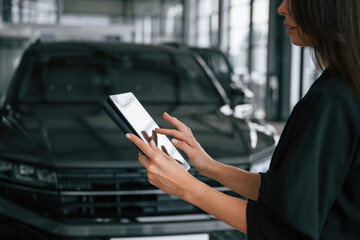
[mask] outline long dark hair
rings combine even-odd
[[[314,56],[316,60],[317,67],[322,70],[328,68],[331,73],[339,76],[353,88],[360,101],[360,0],[288,0],[288,7],[294,19],[304,34],[304,36],[314,50]]]

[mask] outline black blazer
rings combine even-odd
[[[255,240],[272,239],[276,240],[317,239],[326,240],[333,239],[360,240],[360,104],[354,91],[342,81],[325,71],[320,78],[316,80],[306,95],[295,107],[289,118],[273,156],[269,172],[263,173],[258,202],[249,201],[247,209],[248,239]]]

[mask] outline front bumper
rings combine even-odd
[[[201,217],[196,220],[163,221],[153,222],[147,221],[139,223],[85,223],[72,223],[62,222],[47,218],[41,215],[37,214],[7,200],[0,197],[0,215],[7,217],[52,235],[55,235],[67,237],[89,237],[93,236],[104,237],[129,237],[150,236],[175,235],[205,233],[219,231],[233,230],[233,228],[209,215],[202,214]]]

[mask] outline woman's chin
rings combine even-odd
[[[293,44],[300,47],[306,47],[307,45],[301,41],[292,41]]]
[[[305,47],[309,45],[307,44],[302,40],[298,37],[293,37],[292,35],[291,40],[292,44],[293,44],[300,47]]]

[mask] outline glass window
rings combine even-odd
[[[256,71],[260,73],[264,73],[265,75],[267,68],[267,46],[263,47],[254,47],[252,52],[253,56],[252,61],[252,65],[253,71]]]
[[[107,0],[101,3],[90,6],[84,5],[86,9],[79,8],[77,9],[76,5],[80,4],[81,0],[76,1],[78,4],[73,5],[71,0],[11,0],[11,12],[9,21],[13,24],[40,24],[53,25],[57,24],[67,26],[87,26],[88,33],[95,39],[106,39],[106,36],[111,35],[113,30],[105,28],[98,31],[97,27],[102,27],[115,26],[119,29],[124,29],[127,31],[117,31],[115,35],[119,35],[119,39],[126,41],[130,41],[140,43],[152,43],[156,44],[166,41],[176,41],[184,36],[183,24],[183,1],[179,0],[164,1],[154,0],[139,0],[123,1]],[[65,35],[55,31],[55,34],[60,34],[59,39],[84,39],[88,37],[82,31]],[[61,9],[57,9],[59,4],[62,5]],[[114,11],[113,5],[118,6]],[[39,30],[40,34],[44,30]],[[34,37],[38,37],[37,32]],[[52,37],[57,39],[57,36]]]
[[[230,59],[234,68],[234,72],[241,74],[246,74],[249,72],[248,67],[248,49],[250,45],[249,39],[250,29],[250,24],[251,8],[250,1],[232,1],[232,5],[230,5],[229,40],[229,50]]]
[[[150,17],[146,18],[145,18],[143,22],[143,33],[144,35],[143,42],[146,43],[150,44],[152,40],[152,22]]]
[[[211,0],[199,0],[199,15],[202,16],[208,16],[212,13],[213,7],[213,1]]]
[[[12,22],[17,24],[18,23],[44,24],[55,24],[57,20],[57,9],[56,0],[36,0],[38,1],[30,0],[12,0]]]
[[[197,31],[196,40],[196,45],[202,47],[207,47],[216,46],[218,40],[217,36],[219,28],[219,0],[198,0],[196,18]]]
[[[140,43],[143,42],[143,22],[139,19],[137,19],[135,23],[135,33],[134,40],[136,43]]]
[[[210,36],[206,35],[200,35],[202,36],[198,36],[197,42],[197,46],[202,47],[209,47],[210,45]]]
[[[253,44],[258,45],[267,46],[268,42],[268,30],[269,26],[268,24],[265,24],[261,25],[254,25],[253,28],[253,40],[252,38]]]
[[[265,118],[265,99],[267,64],[268,33],[269,21],[269,0],[233,0],[230,1],[229,34],[229,51],[230,59],[234,68],[235,73],[239,74],[243,74],[249,77],[250,82],[248,87],[255,93],[254,106],[255,117],[260,118]]]
[[[269,0],[256,0],[254,1],[253,10],[253,24],[260,24],[267,23],[269,20]]]
[[[231,4],[232,6],[241,5],[250,5],[251,0],[231,0]]]
[[[19,0],[12,0],[11,3],[12,5],[11,10],[11,14],[12,20],[11,18],[12,23],[16,24],[20,23],[20,15]]]
[[[179,37],[181,38],[183,29],[182,28],[183,24],[182,20],[183,12],[183,8],[182,4],[178,3],[179,4],[173,4],[167,3],[164,8],[166,9],[165,19],[163,19],[163,23],[161,22],[159,22],[159,30],[160,30],[157,34],[161,36],[161,29],[162,23],[164,27],[162,41],[178,41]],[[157,42],[152,42],[155,43]]]
[[[248,48],[249,44],[249,28],[231,28],[230,31],[230,46],[231,52],[236,51],[238,51],[242,49]]]
[[[207,17],[203,18],[200,18],[198,23],[199,27],[199,33],[202,33],[199,35],[209,35],[210,31],[210,19]]]
[[[248,59],[249,37],[249,28],[234,28],[230,30],[230,56],[232,63],[235,72],[241,74],[247,74],[248,72]]]
[[[240,5],[241,6],[232,7],[230,10],[230,25],[233,29],[235,27],[244,26],[249,27],[250,21],[250,5],[246,6]]]

